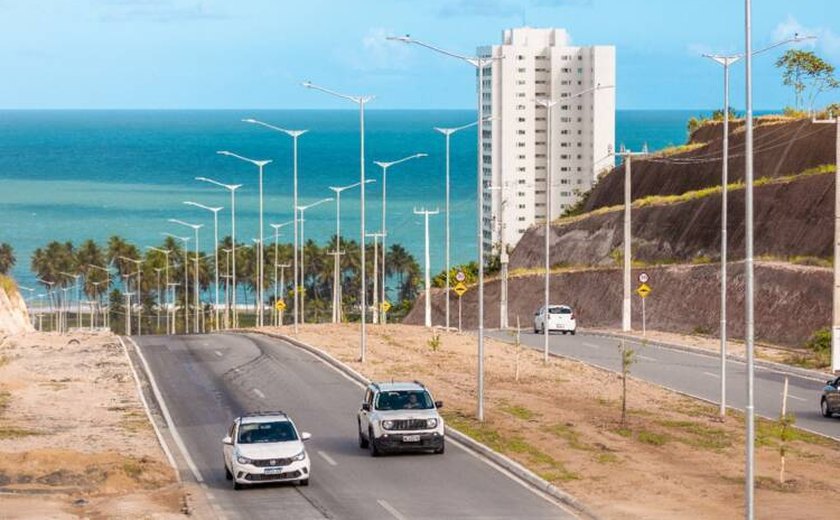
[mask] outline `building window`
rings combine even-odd
[[[526,156],[524,155],[518,155],[518,159],[522,160],[526,159]]]
[[[517,71],[519,73],[524,73],[526,72],[526,68],[518,68]]]
[[[518,80],[517,83],[517,85],[524,85],[526,84],[525,80]]]
[[[526,133],[526,131],[521,129],[519,130],[517,130],[517,134],[520,135],[525,135]]]
[[[525,110],[526,108],[526,106],[524,105],[517,105],[516,109],[519,110]]]
[[[517,58],[517,60],[523,60],[526,58],[522,55],[518,55]]]
[[[517,147],[525,147],[525,143],[523,142],[517,142]]]

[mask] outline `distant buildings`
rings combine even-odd
[[[482,169],[485,185],[494,188],[485,190],[482,215],[485,252],[495,251],[502,242],[513,248],[529,227],[545,220],[547,195],[551,193],[552,219],[556,218],[577,201],[580,195],[591,187],[598,173],[614,164],[609,154],[614,144],[615,126],[615,88],[604,89],[574,97],[577,93],[594,87],[615,85],[615,48],[611,46],[578,47],[569,45],[569,36],[564,29],[539,29],[523,27],[503,31],[503,44],[479,48],[479,56],[504,56],[484,71],[483,115],[494,119],[484,124],[482,134]],[[540,98],[549,98],[558,102],[552,110],[552,185],[549,190],[546,185],[547,124],[546,109],[534,101]]]

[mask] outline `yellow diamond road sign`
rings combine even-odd
[[[652,291],[651,287],[645,283],[642,283],[637,289],[636,291],[638,295],[642,298],[646,298]]]
[[[391,308],[392,307],[390,303],[386,300],[381,303],[380,306],[383,311],[387,313]]]
[[[467,291],[467,287],[461,282],[460,282],[453,287],[453,291],[460,297]]]
[[[275,304],[275,309],[279,311],[283,311],[286,309],[286,305],[284,301],[278,299]]]

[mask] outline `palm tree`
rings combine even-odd
[[[16,260],[13,249],[11,245],[7,243],[2,243],[0,246],[0,274],[7,275],[12,268],[15,264]]]
[[[76,261],[79,272],[83,274],[85,279],[83,290],[86,295],[91,299],[98,298],[101,293],[106,290],[106,283],[108,274],[99,269],[88,267],[92,265],[103,267],[105,263],[105,256],[103,250],[92,240],[89,239],[81,244],[76,252]]]

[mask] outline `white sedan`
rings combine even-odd
[[[549,305],[548,310],[548,319],[545,318],[545,307],[541,307],[534,315],[534,333],[544,333],[554,331],[559,331],[565,334],[570,332],[573,336],[576,332],[576,319],[572,308],[566,305]]]

